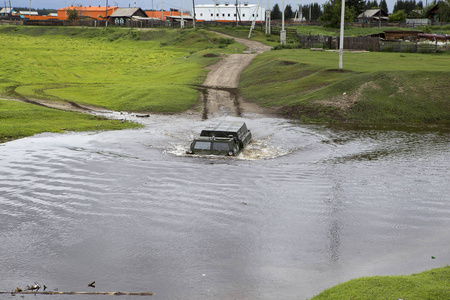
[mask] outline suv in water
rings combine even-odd
[[[190,148],[186,153],[189,154],[219,155],[237,156],[250,141],[252,137],[251,133],[244,122],[224,122],[213,124],[201,131],[201,134],[191,143]]]

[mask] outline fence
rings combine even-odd
[[[385,41],[380,41],[380,51],[393,52],[400,52],[423,53],[435,53],[441,51],[450,51],[450,45],[439,45],[436,43],[419,43],[415,42]]]
[[[380,47],[379,46],[380,39],[376,37],[344,37],[344,49],[357,50],[375,51],[379,51]],[[339,39],[337,42],[337,48],[339,48]]]
[[[334,48],[333,46],[333,42],[334,38],[330,36],[312,35],[304,36],[298,35],[298,38],[301,45],[305,48],[325,48],[330,49]]]

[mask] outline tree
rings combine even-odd
[[[394,5],[393,13],[394,11],[394,13],[400,10],[404,10],[407,15],[412,11],[420,8],[420,7],[424,5],[420,2],[416,4],[416,0],[397,0],[397,1]]]
[[[74,8],[69,8],[66,10],[67,16],[67,18],[70,20],[78,20],[79,18],[79,12]]]
[[[389,21],[404,22],[406,21],[407,14],[406,13],[404,10],[400,10],[396,12],[389,15]]]
[[[437,4],[439,4],[439,10],[440,22],[450,22],[450,0],[445,0],[447,1],[441,1]]]
[[[287,6],[286,4],[285,11],[285,19],[288,20],[294,18],[294,14],[292,10],[292,8],[290,4],[288,4]]]
[[[322,22],[329,22],[331,26],[335,27],[339,27],[340,22],[341,18],[341,1],[337,0],[333,2],[330,0],[330,1],[323,4],[323,15],[318,19]],[[345,22],[349,22],[353,21],[355,15],[354,10],[350,8],[347,6],[345,6],[345,11],[344,20]]]
[[[372,2],[370,0],[366,2],[365,9],[367,10],[371,9],[375,9],[379,7],[377,1],[375,0]]]
[[[388,7],[386,1],[387,0],[381,0],[380,3],[380,8],[387,13],[389,13],[388,11]]]
[[[354,12],[357,16],[365,10],[365,1],[363,0],[346,0],[346,4],[349,8],[353,9]]]
[[[281,10],[280,9],[278,5],[279,4],[275,4],[271,12],[271,20],[281,20],[282,16]]]
[[[302,10],[303,16],[305,19],[309,20],[310,11],[311,9],[311,20],[320,20],[318,19],[322,16],[322,12],[321,7],[318,3],[313,3],[315,4],[311,4],[302,6]]]

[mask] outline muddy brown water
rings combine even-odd
[[[194,157],[183,154],[192,138],[210,121],[188,116],[153,116],[139,121],[146,123],[145,129],[111,132],[52,134],[43,134],[0,145],[0,290],[5,291],[37,282],[60,291],[92,291],[88,284],[96,280],[96,291],[153,292],[152,299],[306,299],[338,283],[361,276],[409,274],[447,265],[450,261],[449,136],[447,131],[425,128],[411,128],[404,130],[389,128],[330,128],[326,126],[300,125],[281,119],[247,114],[242,118],[223,116],[212,120],[244,120],[253,133],[254,141],[241,156],[234,158]],[[54,299],[88,299],[84,296],[50,296]]]

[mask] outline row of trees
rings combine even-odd
[[[332,24],[337,24],[340,22],[341,0],[331,0],[321,5],[316,3],[305,5],[301,7],[303,17],[308,20],[318,20],[322,22],[329,22]],[[389,19],[393,21],[405,21],[406,17],[419,17],[426,18],[430,9],[437,3],[430,0],[430,4],[425,8],[422,1],[410,0],[397,0],[394,6],[393,13]],[[366,10],[371,9],[375,9],[382,8],[387,14],[389,12],[386,0],[375,0],[371,1],[359,0],[345,0],[346,5],[345,16],[345,22],[352,22],[357,16]],[[450,22],[450,0],[439,1],[441,22]],[[285,6],[285,19],[287,20],[298,17],[297,10],[293,10],[291,5]],[[271,20],[281,20],[282,13],[278,4],[275,4],[271,12]]]
[[[301,7],[302,16],[307,19],[310,20],[318,20],[322,14],[321,6],[317,3],[312,3],[314,4],[310,4],[302,6]],[[289,3],[285,8],[285,19],[287,20],[292,19],[296,17],[301,18],[298,14],[298,9],[294,11],[291,5]],[[282,12],[278,4],[275,4],[271,12],[271,19],[274,20],[281,20],[282,16]],[[310,15],[311,13],[311,17],[309,17]]]

